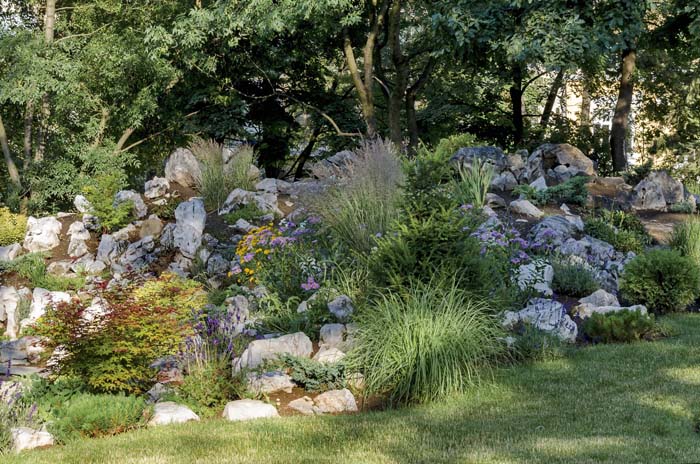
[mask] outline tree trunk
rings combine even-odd
[[[432,57],[430,57],[417,80],[406,92],[406,111],[407,127],[409,135],[409,147],[408,152],[412,155],[416,154],[419,142],[419,138],[417,118],[415,104],[418,92],[426,85],[436,65],[436,60]]]
[[[627,132],[633,97],[633,85],[632,77],[635,69],[636,59],[636,51],[632,49],[627,49],[622,53],[621,72],[619,94],[616,105],[611,127],[610,145],[614,170],[619,172],[625,169],[627,165],[627,157],[626,146]]]
[[[522,143],[524,136],[523,102],[523,97],[522,82],[523,78],[521,66],[516,63],[513,70],[513,81],[510,90],[510,94],[512,110],[512,121],[514,129],[514,143],[516,147]]]
[[[319,123],[314,129],[310,139],[306,147],[299,156],[297,160],[297,165],[294,176],[294,180],[297,180],[303,177],[303,171],[305,164],[308,160],[313,152],[315,145],[321,132],[322,127]]]
[[[41,103],[41,123],[39,129],[38,142],[38,146],[34,156],[34,162],[38,163],[43,161],[47,142],[47,136],[50,114],[50,102],[48,92],[42,96]],[[46,0],[46,9],[44,19],[44,30],[45,42],[49,45],[53,43],[55,35],[56,5],[56,0]]]
[[[550,88],[545,105],[544,110],[541,116],[540,125],[543,132],[546,130],[549,123],[554,105],[558,94],[563,84],[564,78],[564,70],[562,67],[559,71],[555,79]]]
[[[30,161],[32,157],[33,120],[34,116],[34,102],[30,100],[26,103],[24,119],[24,133],[23,148],[24,156],[23,165],[25,170],[28,169]]]
[[[10,152],[8,140],[3,121],[0,115],[0,145],[4,156],[5,162],[8,172],[10,179],[15,186],[19,189],[21,188],[21,184],[19,172],[13,159]]]
[[[399,0],[395,0],[389,10],[388,17],[388,32],[392,61],[395,71],[395,78],[394,85],[389,97],[388,118],[390,137],[391,141],[398,147],[401,147],[403,142],[401,112],[405,97],[408,84],[408,61],[402,52],[400,39],[402,2]]]
[[[589,127],[591,123],[591,95],[589,90],[588,83],[584,81],[582,85],[581,104],[581,108],[579,116],[579,125],[582,127]]]

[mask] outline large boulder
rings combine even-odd
[[[219,211],[219,215],[223,215],[249,204],[254,204],[258,209],[264,213],[272,213],[278,215],[283,215],[278,206],[278,198],[276,193],[264,192],[252,192],[237,188],[232,191],[228,196],[224,204]]]
[[[596,174],[593,161],[577,148],[569,144],[548,144],[540,145],[528,158],[528,165],[531,173],[530,182],[545,173],[551,179],[557,182],[563,181],[578,175],[595,176]]]
[[[284,354],[288,354],[301,357],[310,357],[313,350],[312,342],[303,332],[299,332],[274,338],[256,340],[250,343],[240,356],[233,361],[234,372],[237,372],[244,368],[254,368],[260,366],[265,360],[273,360]]]
[[[161,402],[154,405],[153,415],[148,424],[149,426],[174,424],[200,420],[199,416],[186,406],[180,405],[174,402]]]
[[[477,159],[492,166],[497,174],[499,174],[508,167],[508,159],[505,154],[500,148],[492,146],[479,146],[477,147],[469,147],[461,148],[451,157],[450,161],[455,163],[462,167],[468,167]]]
[[[199,163],[194,155],[190,150],[183,148],[178,148],[167,158],[165,169],[165,177],[168,182],[175,182],[185,187],[191,188],[195,188],[200,180],[202,175]]]
[[[96,260],[108,265],[114,263],[124,251],[128,245],[128,242],[124,240],[118,240],[113,234],[104,234],[101,238],[97,251]]]
[[[556,336],[565,341],[570,342],[574,342],[578,333],[578,329],[575,323],[565,312],[565,308],[561,303],[551,300],[539,298],[530,299],[528,306],[521,310],[516,312],[510,311],[505,311],[502,324],[506,328],[511,329],[520,323],[526,323],[531,325],[538,329]]]
[[[653,171],[634,188],[633,197],[631,203],[631,207],[635,210],[644,210],[665,211],[668,205],[678,204],[684,201],[684,189],[681,182],[672,178],[666,171]]]
[[[643,314],[647,314],[647,308],[642,305],[636,305],[628,307],[621,307],[619,302],[616,296],[601,289],[599,289],[590,295],[579,300],[579,304],[572,309],[572,314],[582,319],[588,318],[594,314],[605,314],[622,311],[622,310],[637,311]]]
[[[59,236],[63,227],[59,220],[51,216],[38,219],[33,217],[29,217],[27,223],[27,230],[24,241],[23,246],[28,252],[40,252],[52,250],[60,244],[60,240]]]
[[[207,216],[203,200],[200,198],[193,198],[188,201],[179,204],[175,211],[176,225],[173,231],[173,244],[186,258],[193,259],[201,244]]]
[[[248,399],[243,399],[227,403],[223,412],[223,417],[230,421],[243,421],[264,418],[268,418],[279,417],[277,410],[274,406],[263,402],[263,401]]]

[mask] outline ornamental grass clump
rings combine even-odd
[[[692,258],[696,263],[700,265],[700,219],[694,217],[681,223],[675,225],[673,231],[670,241],[670,246],[684,256]]]
[[[486,302],[471,297],[452,283],[434,283],[427,285],[417,284],[400,293],[390,293],[381,297],[357,316],[356,348],[348,354],[347,363],[350,372],[363,372],[367,395],[384,395],[391,404],[422,403],[438,399],[463,390],[477,383],[504,352],[504,345],[501,340],[502,332],[497,318]]]
[[[389,141],[375,140],[364,143],[356,152],[354,156],[342,168],[323,167],[315,170],[315,174],[328,184],[327,190],[307,200],[308,207],[321,218],[322,222],[336,241],[351,251],[362,254],[367,253],[375,246],[377,238],[386,232],[392,223],[399,215],[399,202],[401,198],[401,187],[404,182],[404,174],[395,148]]]
[[[455,184],[455,193],[459,203],[465,205],[469,204],[477,208],[483,208],[486,204],[486,197],[495,173],[493,168],[490,164],[479,159],[474,159],[469,167],[458,167],[459,178]]]

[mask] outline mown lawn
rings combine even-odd
[[[84,440],[68,445],[0,459],[4,463],[120,463],[338,463],[537,463],[584,463],[605,462],[628,463],[683,463],[700,462],[700,436],[694,430],[694,417],[700,414],[700,315],[682,315],[666,319],[678,331],[676,336],[657,342],[579,348],[568,358],[499,370],[493,380],[470,393],[442,403],[393,411],[347,416],[312,418],[289,418],[242,423],[226,423],[220,420],[137,431],[110,438]]]

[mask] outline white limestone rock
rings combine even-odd
[[[52,250],[60,244],[60,240],[59,236],[62,229],[62,224],[54,217],[50,217],[39,218],[29,217],[27,223],[27,230],[24,241],[23,246],[28,252],[40,252]]]
[[[160,403],[156,403],[153,411],[153,415],[148,424],[149,426],[153,426],[174,424],[183,423],[191,421],[198,421],[200,420],[199,416],[186,406],[180,405],[174,402],[164,402]]]
[[[270,418],[279,417],[279,414],[277,410],[274,406],[258,400],[244,399],[227,403],[223,412],[222,416],[229,421],[244,421],[265,418]]]

